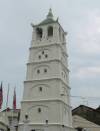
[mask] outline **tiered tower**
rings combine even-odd
[[[19,125],[19,131],[22,131],[26,129],[26,131],[69,131],[73,130],[72,127],[72,118],[71,114],[70,97],[69,77],[68,60],[68,56],[66,48],[66,44],[65,35],[67,34],[63,29],[59,23],[58,20],[59,19],[55,20],[53,18],[52,10],[50,9],[46,19],[39,24],[37,25],[33,25],[32,23],[33,30],[31,46],[29,50],[29,60],[27,64],[27,67],[26,80],[24,83],[24,92],[23,99],[21,105],[21,115]]]

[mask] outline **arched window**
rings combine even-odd
[[[37,73],[38,74],[40,74],[40,70],[38,68]]]
[[[48,54],[45,54],[45,58],[49,57],[48,56]]]
[[[39,87],[39,91],[42,92],[42,87]]]
[[[41,55],[39,55],[38,58],[41,59]]]
[[[47,69],[45,67],[44,72],[45,73],[47,73]]]
[[[43,32],[41,28],[38,28],[36,29],[37,39],[41,39],[43,34]]]
[[[38,113],[41,113],[41,108],[38,108]]]
[[[42,51],[42,54],[44,54],[44,51]]]
[[[48,124],[48,120],[44,121],[47,123],[45,124]]]
[[[51,26],[49,27],[48,28],[48,37],[54,36],[53,35],[53,27]]]

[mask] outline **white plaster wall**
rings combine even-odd
[[[63,101],[67,104],[70,105],[69,100],[70,95],[69,97],[70,88],[64,83],[63,82],[61,79],[46,79],[48,80],[35,81],[25,82],[24,90],[24,94],[23,99],[26,100],[38,100],[47,99],[45,100],[54,99],[59,99]],[[39,87],[42,87],[42,93],[39,89]]]
[[[46,125],[47,124],[43,125],[37,125],[39,126],[35,125],[29,125],[31,124],[27,125],[27,130],[29,130],[29,131],[33,129],[36,129],[36,131],[75,131],[75,129],[68,127],[64,127],[61,125],[54,124],[50,124]],[[23,125],[20,125],[19,127],[19,131],[22,131],[23,129]]]
[[[73,127],[75,128],[80,127],[88,129],[86,130],[89,131],[100,131],[100,126],[85,119],[79,116],[75,115],[73,117]]]
[[[61,46],[58,45],[60,44],[54,44],[50,45],[45,45],[47,46],[40,45],[38,48],[38,46],[30,48],[30,54],[29,59],[29,63],[32,62],[38,62],[51,60],[60,59],[60,54]],[[45,54],[49,55],[48,56],[48,58],[45,58]],[[39,59],[39,57],[37,56],[41,55],[41,59]],[[44,51],[44,54],[41,53]]]
[[[44,25],[39,27],[43,29],[43,37],[39,40],[36,39],[36,35],[35,28],[34,29],[32,37],[32,41],[30,50],[29,59],[27,66],[27,69],[26,80],[24,83],[24,91],[23,100],[21,104],[21,115],[20,122],[19,124],[23,123],[23,121],[25,118],[25,114],[28,113],[29,117],[29,130],[31,129],[31,125],[37,124],[37,128],[39,128],[39,124],[40,124],[44,125],[40,128],[44,130],[45,125],[45,121],[48,120],[48,124],[50,125],[55,124],[53,125],[58,124],[58,125],[55,126],[49,126],[48,129],[54,131],[70,131],[73,129],[71,128],[67,128],[68,127],[72,127],[71,120],[71,109],[69,101],[69,95],[70,91],[69,82],[69,73],[67,59],[67,54],[65,44],[65,40],[63,37],[64,32],[60,25],[58,23],[54,23],[52,24]],[[47,33],[47,28],[52,25],[54,29],[53,36],[48,38]],[[42,87],[42,92],[38,91],[40,86]],[[67,127],[65,128],[61,128],[63,124]],[[41,108],[41,112],[39,114],[38,109]],[[44,69],[47,69],[47,72],[44,72]],[[21,126],[19,126],[19,130],[21,130]],[[60,28],[61,32],[59,34],[59,30]],[[60,126],[57,126],[61,124],[60,128],[57,128]],[[47,55],[47,57],[44,56]]]
[[[27,80],[35,80],[39,79],[54,78],[60,78],[60,65],[59,61],[51,61],[47,63],[41,63],[43,62],[39,63],[36,63],[28,64],[27,71]],[[45,68],[47,71],[48,72],[45,72]],[[38,74],[38,69],[40,71]]]
[[[39,81],[25,82],[24,95],[23,97],[25,97],[22,99],[27,100],[36,100],[47,99],[51,99],[49,98],[54,99],[58,97],[59,97],[59,92],[60,84],[61,82],[59,80],[55,79],[53,80],[43,80]],[[39,86],[43,87],[43,88],[42,92],[40,92],[38,87],[41,87]]]
[[[30,102],[26,103],[28,102],[23,102],[22,104],[22,108],[25,107],[27,107],[22,111],[24,111],[22,115],[21,116],[21,120],[25,119],[24,118],[25,113],[28,112],[29,116],[30,123],[37,123],[37,124],[41,123],[45,123],[46,120],[48,120],[48,123],[61,123],[61,121],[60,112],[59,114],[60,110],[59,105],[60,107],[59,102],[60,101],[54,100],[50,100],[52,101],[42,101]],[[38,113],[38,107],[41,107],[41,109],[43,113]],[[29,109],[32,109],[32,107],[37,107],[32,110]]]
[[[71,127],[72,126],[68,124],[70,123],[69,120],[69,111],[70,107],[67,105],[66,105],[62,102],[57,100],[53,100],[51,101],[43,101],[39,102],[41,101],[27,102],[23,102],[22,105],[22,110],[24,106],[25,107],[26,107],[23,111],[23,114],[21,114],[21,119],[20,124],[22,121],[23,123],[24,117],[26,113],[27,112],[29,116],[29,119],[30,123],[37,124],[44,124],[47,119],[49,124],[56,123],[64,125],[69,126]],[[41,110],[41,113],[38,113],[38,108],[41,108],[42,112]],[[66,109],[66,114],[62,114],[64,113],[64,106]],[[66,119],[65,117],[66,115]]]

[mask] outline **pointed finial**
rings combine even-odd
[[[49,12],[47,16],[47,19],[53,19],[53,15],[52,10],[50,7]]]

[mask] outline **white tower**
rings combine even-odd
[[[65,37],[66,34],[61,26],[58,21],[59,20],[54,20],[53,17],[52,10],[50,9],[46,19],[39,24],[37,25],[33,25],[32,23],[33,30],[31,46],[29,52],[29,60],[27,64],[27,67],[26,80],[24,83],[24,92],[23,99],[21,105],[21,115],[19,125],[19,131],[24,131],[22,130],[29,131],[69,131],[73,130],[72,125],[72,118],[71,114],[70,97],[69,76],[68,64],[67,62],[68,56],[66,48],[66,44]],[[25,122],[25,118],[27,119]]]

